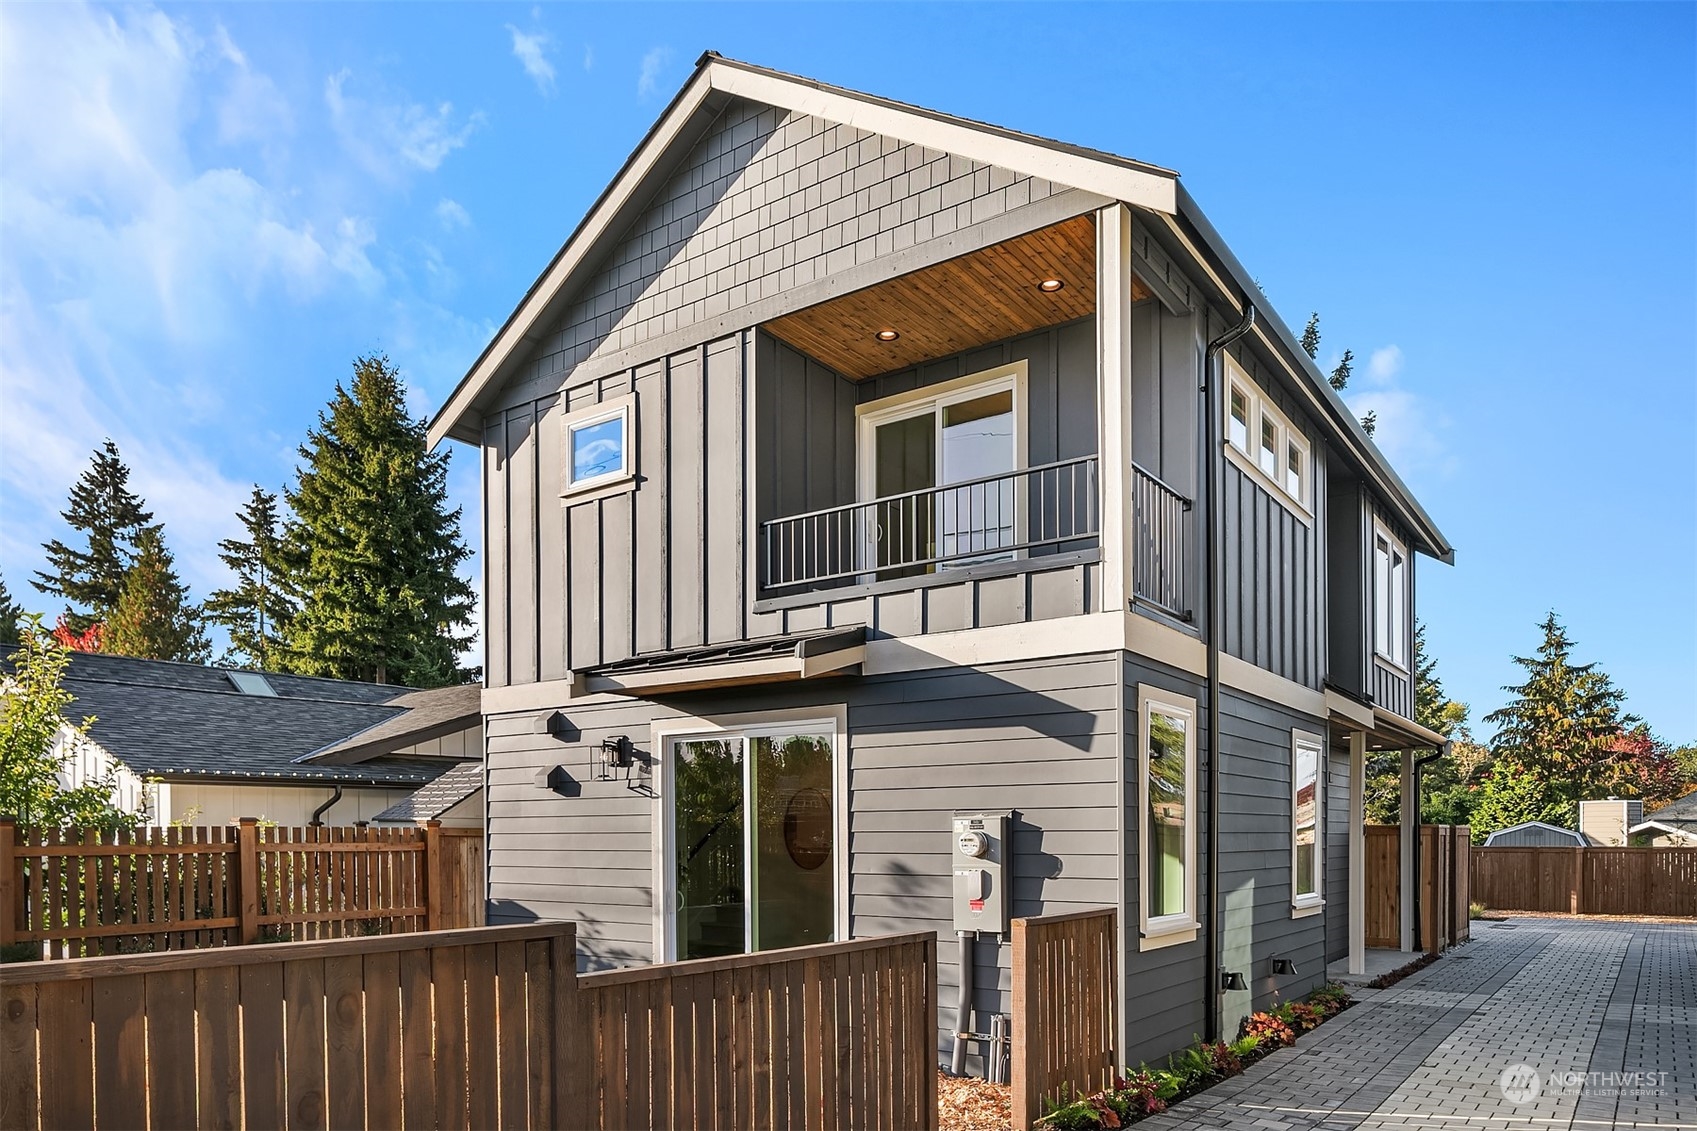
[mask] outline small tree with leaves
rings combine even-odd
[[[408,414],[401,375],[385,356],[356,358],[351,384],[339,385],[301,450],[295,488],[284,491],[291,514],[283,536],[289,591],[299,604],[288,623],[282,666],[304,674],[422,686],[450,684],[465,678],[456,657],[469,643],[475,593],[457,571],[470,554],[459,532],[460,510],[447,507],[447,454],[428,451],[425,423]]]
[[[1540,627],[1544,636],[1534,656],[1514,658],[1528,675],[1524,683],[1503,688],[1513,696],[1509,703],[1485,717],[1497,728],[1491,744],[1496,761],[1516,768],[1536,783],[1568,821],[1577,814],[1577,801],[1596,795],[1611,776],[1616,741],[1639,720],[1622,712],[1625,695],[1595,663],[1575,664],[1572,659],[1573,643],[1552,611]]]
[[[112,828],[134,827],[139,818],[118,808],[114,800],[115,764],[106,774],[69,788],[59,778],[67,747],[84,739],[95,720],[91,716],[73,724],[65,713],[75,698],[60,685],[70,658],[43,628],[38,615],[25,618],[18,650],[10,655],[10,671],[0,678],[0,816],[10,816],[20,823],[45,827]]]
[[[234,587],[214,591],[205,603],[205,618],[226,628],[231,646],[222,659],[222,664],[266,670],[276,665],[293,606],[283,588],[282,549],[276,496],[255,485],[249,501],[237,515],[247,537],[220,540],[219,557],[237,578]]]
[[[142,499],[128,488],[130,471],[109,438],[93,453],[91,464],[73,485],[63,519],[81,535],[81,547],[56,539],[44,544],[49,569],[37,572],[31,583],[41,592],[62,597],[73,606],[68,612],[72,627],[79,632],[107,616],[123,592],[125,578],[136,557],[136,543],[143,530],[153,525],[153,517]]]
[[[126,579],[125,586],[107,622],[102,651],[147,659],[205,663],[210,657],[210,647],[201,624],[201,609],[189,600],[188,592],[175,571],[173,559],[157,526],[144,529],[137,543],[138,556]]]

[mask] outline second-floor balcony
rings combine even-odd
[[[1028,562],[1037,569],[1046,555],[1099,548],[1102,506],[1097,456],[1086,456],[769,520],[761,524],[759,547],[762,589],[772,594],[783,594],[916,577],[998,563]],[[1133,595],[1138,601],[1183,621],[1192,618],[1192,502],[1143,468],[1134,468],[1130,507]]]

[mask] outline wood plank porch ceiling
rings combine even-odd
[[[1087,214],[767,322],[766,330],[849,379],[862,380],[1092,314],[1096,305],[1094,218]],[[1041,292],[1037,284],[1053,277],[1065,283],[1058,293]],[[877,332],[892,328],[901,336],[891,343],[876,339]],[[1148,297],[1134,279],[1134,300]]]

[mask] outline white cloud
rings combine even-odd
[[[1372,413],[1377,421],[1373,440],[1399,473],[1415,479],[1431,473],[1446,477],[1455,471],[1459,463],[1444,439],[1451,422],[1436,403],[1399,385],[1405,359],[1400,347],[1388,345],[1370,353],[1365,381],[1373,387],[1344,393],[1346,404],[1360,418]]]
[[[465,208],[454,199],[444,198],[437,203],[434,213],[442,228],[448,231],[469,227],[472,221]]]
[[[1391,383],[1401,372],[1404,360],[1403,353],[1397,345],[1391,344],[1375,350],[1371,353],[1366,372],[1366,380],[1375,385],[1383,386]]]
[[[485,118],[479,111],[458,122],[451,103],[441,102],[434,111],[421,104],[405,101],[379,101],[350,92],[351,71],[346,68],[326,78],[324,95],[333,125],[346,150],[373,174],[387,181],[399,181],[412,171],[433,172],[483,124]]]
[[[659,78],[672,57],[672,50],[667,47],[654,47],[643,56],[640,64],[637,89],[640,98],[648,98],[657,93]]]
[[[550,97],[555,91],[555,70],[546,53],[551,41],[545,32],[526,33],[508,23],[507,30],[511,33],[513,54],[520,62],[526,74],[532,79],[540,93]]]
[[[292,111],[286,99],[270,77],[254,70],[245,55],[231,39],[226,29],[220,24],[214,29],[213,44],[218,56],[229,64],[226,89],[217,107],[218,137],[225,144],[252,139],[268,149],[277,146],[294,128]]]
[[[593,47],[587,44],[584,50],[582,64],[584,71],[588,72],[593,69],[595,61],[595,56]]]

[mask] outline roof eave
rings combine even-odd
[[[1337,441],[1368,474],[1415,535],[1422,553],[1453,566],[1456,552],[1440,530],[1307,353],[1290,330],[1182,183],[1177,186],[1177,216],[1187,223],[1204,245],[1204,249],[1230,277],[1231,288],[1222,288],[1221,298],[1237,312],[1245,298],[1254,303],[1263,340],[1278,352],[1285,363],[1307,378],[1307,393],[1337,430]],[[1183,239],[1184,233],[1174,227],[1174,233]]]

